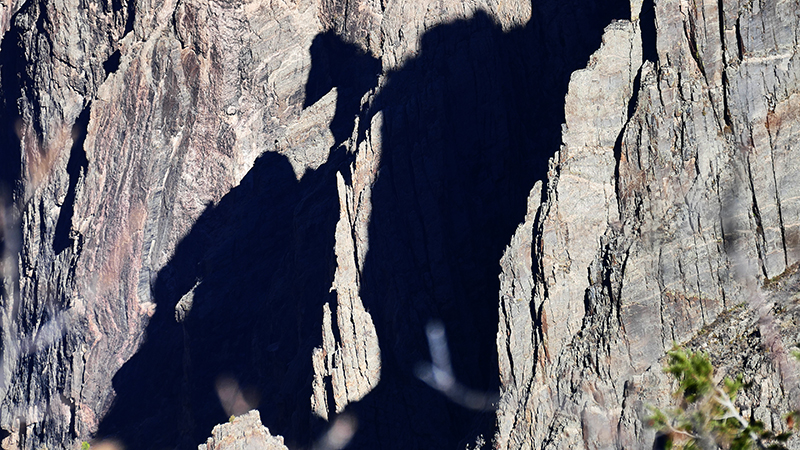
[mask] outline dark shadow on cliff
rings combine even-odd
[[[159,272],[151,289],[157,308],[147,327],[145,343],[114,377],[113,385],[117,395],[113,407],[102,421],[97,437],[119,439],[129,449],[147,448],[194,449],[208,438],[214,425],[227,421],[233,411],[224,409],[216,392],[221,388],[229,390],[235,382],[246,403],[259,408],[264,425],[283,436],[292,449],[308,447],[325,423],[311,415],[312,348],[321,344],[322,304],[335,301],[335,294],[329,293],[335,268],[334,235],[339,212],[336,172],[345,173],[355,157],[339,144],[345,140],[343,125],[360,113],[360,98],[377,83],[378,63],[347,44],[335,47],[336,57],[322,65],[316,60],[311,68],[325,93],[335,86],[338,90],[336,113],[330,127],[338,143],[331,148],[328,160],[316,170],[308,170],[299,182],[286,157],[273,153],[264,153],[240,183],[215,206],[209,206],[177,248],[169,263]],[[343,76],[348,66],[362,68],[360,77]]]
[[[4,35],[0,49],[0,92],[2,92],[2,104],[0,104],[0,256],[5,255],[6,241],[6,228],[11,218],[5,218],[6,208],[10,210],[13,199],[20,189],[21,169],[21,148],[20,135],[22,128],[22,119],[18,101],[22,96],[23,90],[28,88],[26,82],[30,81],[26,76],[26,66],[27,62],[21,40],[22,31],[15,23],[14,17],[11,22],[11,27]],[[0,272],[0,279],[4,276]]]
[[[138,353],[113,377],[117,399],[100,426],[99,436],[120,438],[128,448],[194,448],[209,436],[212,426],[228,419],[215,394],[215,383],[222,374],[259,393],[263,423],[274,433],[283,435],[293,449],[308,447],[322,424],[310,414],[311,349],[321,342],[322,303],[336,300],[329,290],[334,269],[333,241],[338,209],[335,173],[341,171],[347,181],[352,155],[341,145],[350,135],[357,114],[366,125],[379,110],[383,113],[381,169],[372,193],[373,210],[369,231],[370,248],[363,269],[362,299],[375,322],[382,353],[382,378],[376,389],[351,408],[361,424],[350,448],[461,448],[482,433],[488,442],[494,431],[494,411],[473,412],[454,405],[412,375],[416,364],[429,358],[424,326],[430,319],[442,320],[447,330],[455,373],[467,387],[491,392],[498,389],[496,341],[500,256],[525,213],[526,199],[535,181],[545,178],[548,158],[559,148],[564,97],[571,72],[584,67],[590,54],[599,47],[602,29],[613,19],[627,17],[627,2],[546,0],[533,5],[533,17],[527,25],[504,33],[485,13],[431,29],[422,38],[419,54],[392,73],[369,111],[360,110],[360,99],[374,84],[378,63],[328,32],[317,37],[312,47],[312,69],[306,92],[308,106],[335,86],[339,95],[331,129],[336,142],[328,162],[297,181],[285,157],[265,153],[239,185],[202,215],[153,284],[152,293],[158,307],[147,328],[147,340]],[[175,305],[193,291],[193,307],[181,324],[175,318]]]
[[[535,2],[531,21],[525,26],[505,32],[486,14],[478,11],[472,18],[434,27],[423,35],[419,52],[393,73],[372,104],[368,119],[379,111],[383,114],[380,172],[372,193],[373,208],[369,231],[369,250],[363,269],[362,300],[374,319],[382,354],[382,378],[375,390],[351,408],[361,423],[351,448],[463,448],[481,434],[488,443],[494,433],[495,411],[471,411],[455,405],[414,377],[415,364],[429,359],[425,328],[429,320],[441,320],[446,328],[455,375],[469,388],[495,393],[499,387],[496,343],[500,257],[525,214],[527,197],[536,180],[544,180],[550,156],[560,147],[565,97],[571,72],[585,67],[591,53],[599,48],[602,29],[614,19],[629,17],[628,2],[570,1]]]
[[[380,61],[362,51],[355,45],[346,43],[330,31],[316,36],[312,43],[310,50],[312,65],[305,88],[306,93],[304,108],[312,105],[332,89],[337,87],[337,100],[335,116],[329,126],[335,140],[335,149],[351,136],[355,116],[364,114],[361,108],[361,99],[364,94],[377,85],[377,78],[381,71]]]
[[[654,0],[643,0],[639,17],[642,40],[642,56],[643,60],[657,63],[658,61],[655,14],[655,9]]]
[[[2,138],[0,152],[0,182],[4,190],[8,191],[13,190],[20,177],[20,162],[21,158],[20,139],[18,133],[21,126],[21,115],[16,101],[22,96],[22,87],[19,73],[25,70],[25,61],[18,30],[12,29],[5,35],[0,50],[0,87],[2,87],[2,109],[0,109],[0,129]]]
[[[216,205],[208,208],[182,241],[168,265],[160,271],[152,289],[158,307],[147,328],[146,342],[115,376],[113,382],[117,395],[114,406],[101,424],[99,436],[120,439],[127,448],[195,448],[209,436],[213,425],[226,421],[231,411],[222,410],[215,386],[221,376],[236,380],[244,391],[253,391],[252,405],[260,404],[263,422],[273,430],[294,430],[299,437],[310,435],[311,349],[320,342],[322,304],[327,301],[334,268],[333,237],[339,208],[334,173],[348,164],[348,155],[337,151],[321,169],[307,172],[299,183],[285,157],[272,153],[262,154],[244,180]],[[194,293],[192,306],[181,324],[176,318],[175,305],[190,292]]]
[[[67,171],[69,178],[68,190],[57,219],[54,235],[53,249],[57,255],[72,245],[72,240],[69,235],[74,208],[77,185],[81,172],[85,171],[88,165],[86,153],[83,147],[85,142],[90,115],[91,102],[84,107],[84,108],[72,127],[72,135],[73,141],[67,166]]]

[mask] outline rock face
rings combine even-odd
[[[339,412],[359,417],[352,448],[460,447],[493,436],[496,448],[650,447],[654,433],[643,426],[644,404],[669,400],[660,360],[673,341],[712,346],[702,336],[747,336],[752,356],[763,344],[771,353],[746,369],[765,386],[780,387],[788,396],[747,394],[766,403],[756,414],[777,416],[797,403],[797,372],[785,355],[790,346],[788,289],[763,292],[764,280],[791,284],[800,254],[800,196],[796,178],[800,135],[800,6],[792,2],[542,1],[317,0],[313,2],[157,0],[110,1],[30,0],[7,3],[0,13],[4,143],[0,164],[3,271],[0,409],[3,449],[76,448],[91,438],[114,438],[128,448],[196,448],[228,416],[258,407],[265,424],[293,448],[310,446]],[[435,319],[446,327],[454,373],[471,390],[502,393],[497,412],[463,410],[416,378],[414,368],[430,358],[424,327]],[[723,358],[718,362],[731,370],[747,364]]]
[[[786,358],[786,349],[796,343],[795,336],[776,322],[786,322],[774,296],[763,293],[764,282],[791,274],[798,261],[798,187],[789,174],[798,172],[798,76],[798,5],[671,1],[645,2],[632,22],[618,22],[606,28],[602,44],[585,69],[574,73],[570,82],[562,147],[552,160],[543,202],[519,229],[504,259],[498,341],[503,389],[496,439],[499,448],[648,447],[654,433],[643,426],[647,404],[667,403],[670,386],[661,371],[663,354],[675,341],[705,347],[708,336],[718,334],[725,315],[739,304],[756,319],[735,321],[738,331],[727,330],[716,344],[715,363],[733,374],[751,356],[748,374],[761,391],[747,407],[760,409],[757,415],[780,427],[780,412],[798,407],[797,367]],[[741,355],[731,356],[739,341],[748,337],[757,341]],[[777,389],[787,394],[779,399],[769,393]]]

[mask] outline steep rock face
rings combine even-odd
[[[260,405],[263,421],[294,445],[306,445],[326,426],[313,415],[330,418],[348,406],[361,420],[354,447],[452,446],[492,433],[494,414],[461,410],[414,377],[414,365],[428,358],[425,324],[439,318],[448,329],[456,372],[470,388],[496,389],[496,264],[512,232],[525,213],[526,197],[557,143],[568,77],[596,47],[603,25],[627,14],[627,6],[595,2],[226,2],[156,1],[66,4],[44,0],[19,5],[3,44],[5,111],[20,146],[21,177],[2,175],[14,185],[20,252],[10,245],[4,262],[2,415],[5,448],[74,447],[91,437],[114,437],[130,448],[194,447],[207,437],[212,426],[245,406]],[[236,402],[219,401],[233,381],[241,395]]]
[[[266,141],[274,151],[285,141],[292,141],[306,151],[296,153],[301,167],[315,150],[319,135],[288,131],[279,124],[300,119],[303,84],[292,76],[310,65],[308,47],[317,29],[313,4],[302,10],[293,7],[268,9],[263,5],[197,5],[172,3],[144,5],[122,11],[122,27],[128,26],[127,34],[108,37],[90,10],[103,6],[91,4],[89,10],[33,1],[14,18],[29,62],[25,69],[34,76],[23,78],[23,146],[24,188],[20,195],[22,242],[18,291],[5,296],[4,353],[5,378],[2,425],[20,447],[59,446],[93,433],[114,399],[110,378],[141,345],[145,325],[156,307],[155,280],[180,240],[209,204],[218,200],[245,176]],[[78,85],[73,82],[77,68],[59,69],[72,60],[59,53],[77,47],[75,60],[87,66]],[[109,39],[120,53],[106,79],[101,57]],[[85,97],[84,119],[70,137],[71,123],[81,110],[78,94]],[[332,111],[320,108],[306,112],[313,122],[321,123]],[[195,283],[196,273],[181,273],[177,283]],[[62,22],[74,24],[81,32],[60,27]],[[84,160],[71,172],[72,160]],[[278,33],[292,38],[289,46]],[[67,44],[56,46],[59,35]],[[304,146],[305,138],[317,139]]]
[[[796,369],[784,355],[793,338],[780,311],[792,310],[781,295],[761,292],[762,282],[790,275],[800,253],[797,171],[798,127],[798,6],[792,3],[516,1],[154,1],[95,3],[30,0],[3,8],[2,74],[8,142],[2,183],[14,187],[14,208],[4,211],[0,427],[5,431],[4,448],[74,447],[90,437],[114,437],[130,448],[194,448],[225,418],[259,405],[264,423],[294,446],[307,446],[344,409],[360,418],[353,447],[453,447],[494,432],[494,413],[465,411],[414,378],[414,367],[428,357],[425,325],[435,319],[446,325],[455,375],[474,390],[502,389],[494,444],[499,448],[648,447],[654,435],[641,424],[645,403],[667,400],[668,385],[658,362],[673,340],[702,346],[700,335],[749,336],[747,354],[757,355],[759,339],[772,352],[749,368],[765,388],[778,385],[791,396],[760,396],[775,419],[796,400]],[[721,359],[732,370],[745,365],[736,359]],[[728,322],[738,331],[720,334]]]
[[[535,217],[519,229],[514,241],[532,248],[532,272],[518,270],[528,254],[513,245],[507,252],[501,294],[501,324],[498,339],[504,394],[500,406],[497,439],[500,448],[649,447],[654,432],[643,427],[647,404],[667,403],[669,388],[660,359],[673,342],[685,343],[719,319],[721,313],[743,303],[758,318],[729,339],[733,340],[756,333],[770,357],[758,358],[759,370],[749,372],[757,385],[778,387],[788,395],[779,399],[761,396],[772,408],[772,423],[779,424],[780,412],[797,407],[797,369],[785,356],[794,336],[779,331],[769,295],[762,292],[763,282],[787,273],[797,262],[797,184],[790,181],[798,154],[798,6],[785,3],[689,2],[645,1],[634,23],[619,23],[606,28],[604,43],[586,70],[574,73],[566,103],[566,123],[561,151],[553,158],[544,200]],[[736,358],[717,358],[717,365],[736,367]],[[599,100],[594,87],[613,79],[618,84],[604,87]],[[519,235],[533,230],[533,239]]]
[[[13,192],[16,208],[7,214],[9,227],[4,230],[4,244],[12,244],[11,253],[4,255],[4,278],[2,328],[3,374],[0,378],[2,428],[6,430],[25,428],[27,422],[41,422],[44,429],[50,429],[50,442],[71,442],[70,423],[75,411],[75,396],[58,394],[70,391],[71,377],[62,367],[80,363],[80,358],[73,358],[76,340],[63,337],[66,329],[80,326],[80,312],[68,306],[80,302],[72,300],[75,259],[72,251],[63,251],[62,241],[67,239],[69,217],[75,192],[85,158],[82,151],[88,117],[81,112],[106,74],[103,63],[113,50],[111,45],[125,33],[126,10],[123,3],[97,5],[81,8],[77,2],[6,4],[3,13],[15,11],[12,19],[3,23],[2,53],[4,102],[3,117],[4,134],[3,163],[19,167],[17,180],[3,179],[3,197]],[[15,435],[4,442],[13,444],[21,436]]]

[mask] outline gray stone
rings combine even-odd
[[[119,430],[146,443],[138,429],[169,418],[170,446],[193,449],[214,404],[193,410],[197,386],[212,386],[221,369],[245,372],[273,403],[262,406],[265,423],[294,439],[311,441],[309,410],[325,420],[352,409],[362,414],[355,441],[383,447],[410,445],[438,448],[476,442],[493,427],[492,413],[466,413],[412,377],[414,365],[426,357],[425,322],[438,317],[446,320],[459,378],[496,387],[491,343],[496,340],[500,390],[494,448],[651,448],[655,432],[644,425],[648,405],[669,403],[670,381],[660,368],[673,341],[710,352],[721,373],[743,373],[755,382],[739,400],[744,411],[775,423],[800,400],[796,363],[786,354],[800,338],[795,309],[800,240],[800,51],[800,10],[795,2],[630,1],[631,19],[608,23],[600,44],[582,23],[598,13],[591,2],[373,0],[263,1],[132,0],[102,3],[70,0],[8,1],[0,10],[3,43],[19,43],[21,92],[5,92],[7,108],[20,107],[21,175],[11,209],[3,207],[3,289],[0,293],[0,426],[7,434],[3,449],[75,448],[99,433]],[[286,448],[263,427],[257,411],[215,428],[205,448]],[[311,44],[325,33],[354,60],[381,70],[360,74],[354,64],[336,81],[324,69],[318,98],[308,98],[316,65]],[[125,417],[120,408],[162,395],[150,385],[131,394],[125,383],[149,383],[143,372],[176,396],[153,411],[128,411],[136,420],[102,431],[103,420]],[[560,149],[540,123],[555,116],[546,95],[560,96],[575,65],[566,93]],[[540,178],[533,154],[550,161],[545,180]],[[203,344],[218,351],[206,365],[197,356]],[[229,354],[247,354],[226,369]],[[228,314],[237,320],[216,324],[213,318]],[[499,324],[485,323],[497,306]]]
[[[268,429],[262,425],[258,410],[253,410],[245,414],[236,417],[228,423],[221,424],[214,427],[212,434],[205,444],[198,445],[198,450],[288,450],[281,437],[271,435]]]
[[[526,308],[512,308],[513,300],[501,292],[501,333],[497,334],[501,358],[501,376],[505,391],[499,407],[496,441],[500,448],[650,448],[654,433],[642,425],[648,413],[646,405],[667,404],[670,385],[661,371],[665,351],[675,343],[705,346],[726,321],[733,327],[711,352],[714,362],[730,373],[743,373],[757,384],[788,392],[787,397],[750,399],[774,419],[797,403],[797,373],[786,357],[791,334],[775,324],[789,319],[766,298],[762,286],[798,262],[795,242],[797,185],[788,181],[787,173],[797,171],[797,123],[784,125],[784,114],[797,115],[798,82],[797,49],[798,12],[780,5],[753,9],[731,2],[691,4],[659,0],[655,5],[655,36],[638,37],[650,26],[643,11],[633,23],[620,22],[607,28],[603,44],[585,70],[574,73],[567,98],[563,146],[552,162],[545,199],[533,229],[533,296]],[[731,348],[757,331],[755,343],[770,349],[753,370],[733,370],[740,356]],[[642,61],[638,48],[642,42],[657,46],[657,61]],[[505,264],[503,278],[526,284],[529,276]],[[596,84],[607,83],[602,101],[592,97]],[[630,38],[613,40],[625,28]],[[639,92],[630,91],[635,75]]]

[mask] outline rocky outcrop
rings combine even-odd
[[[349,403],[360,400],[376,386],[380,379],[380,348],[372,318],[365,309],[358,293],[360,269],[363,265],[368,240],[367,229],[370,206],[369,187],[374,181],[375,169],[374,156],[364,145],[358,155],[368,154],[367,163],[370,167],[362,168],[365,161],[358,157],[355,164],[357,174],[350,174],[354,182],[352,187],[347,187],[341,175],[337,174],[337,184],[340,206],[340,217],[336,230],[336,244],[337,266],[331,290],[337,293],[335,326],[333,320],[330,306],[327,302],[323,307],[322,347],[314,349],[312,356],[314,371],[313,394],[311,398],[312,412],[327,420],[332,413],[341,413]],[[328,404],[330,397],[335,403]]]
[[[273,450],[287,450],[281,437],[272,436],[267,428],[262,425],[258,411],[253,410],[245,414],[234,418],[228,423],[217,425],[212,431],[212,435],[205,444],[199,445],[198,450],[248,450],[252,449]]]
[[[654,433],[643,426],[647,404],[667,403],[669,385],[661,371],[663,353],[675,343],[700,342],[739,304],[757,318],[737,324],[739,331],[726,334],[722,355],[730,355],[740,340],[752,336],[769,352],[748,373],[763,393],[778,387],[787,395],[779,400],[756,395],[749,407],[759,409],[779,425],[780,412],[797,407],[797,371],[785,356],[795,339],[775,326],[775,317],[784,313],[763,291],[762,285],[797,263],[796,221],[797,186],[787,175],[797,171],[797,125],[783,126],[786,114],[796,117],[798,89],[797,7],[775,4],[756,6],[750,3],[645,1],[637,20],[613,24],[606,29],[603,42],[586,69],[573,74],[567,99],[562,148],[552,160],[544,201],[519,230],[505,257],[498,340],[504,393],[498,414],[497,444],[502,448],[648,447]],[[738,357],[717,357],[715,362],[735,373]],[[518,270],[525,265],[530,246],[533,271]],[[767,404],[775,408],[771,414],[763,411]]]

